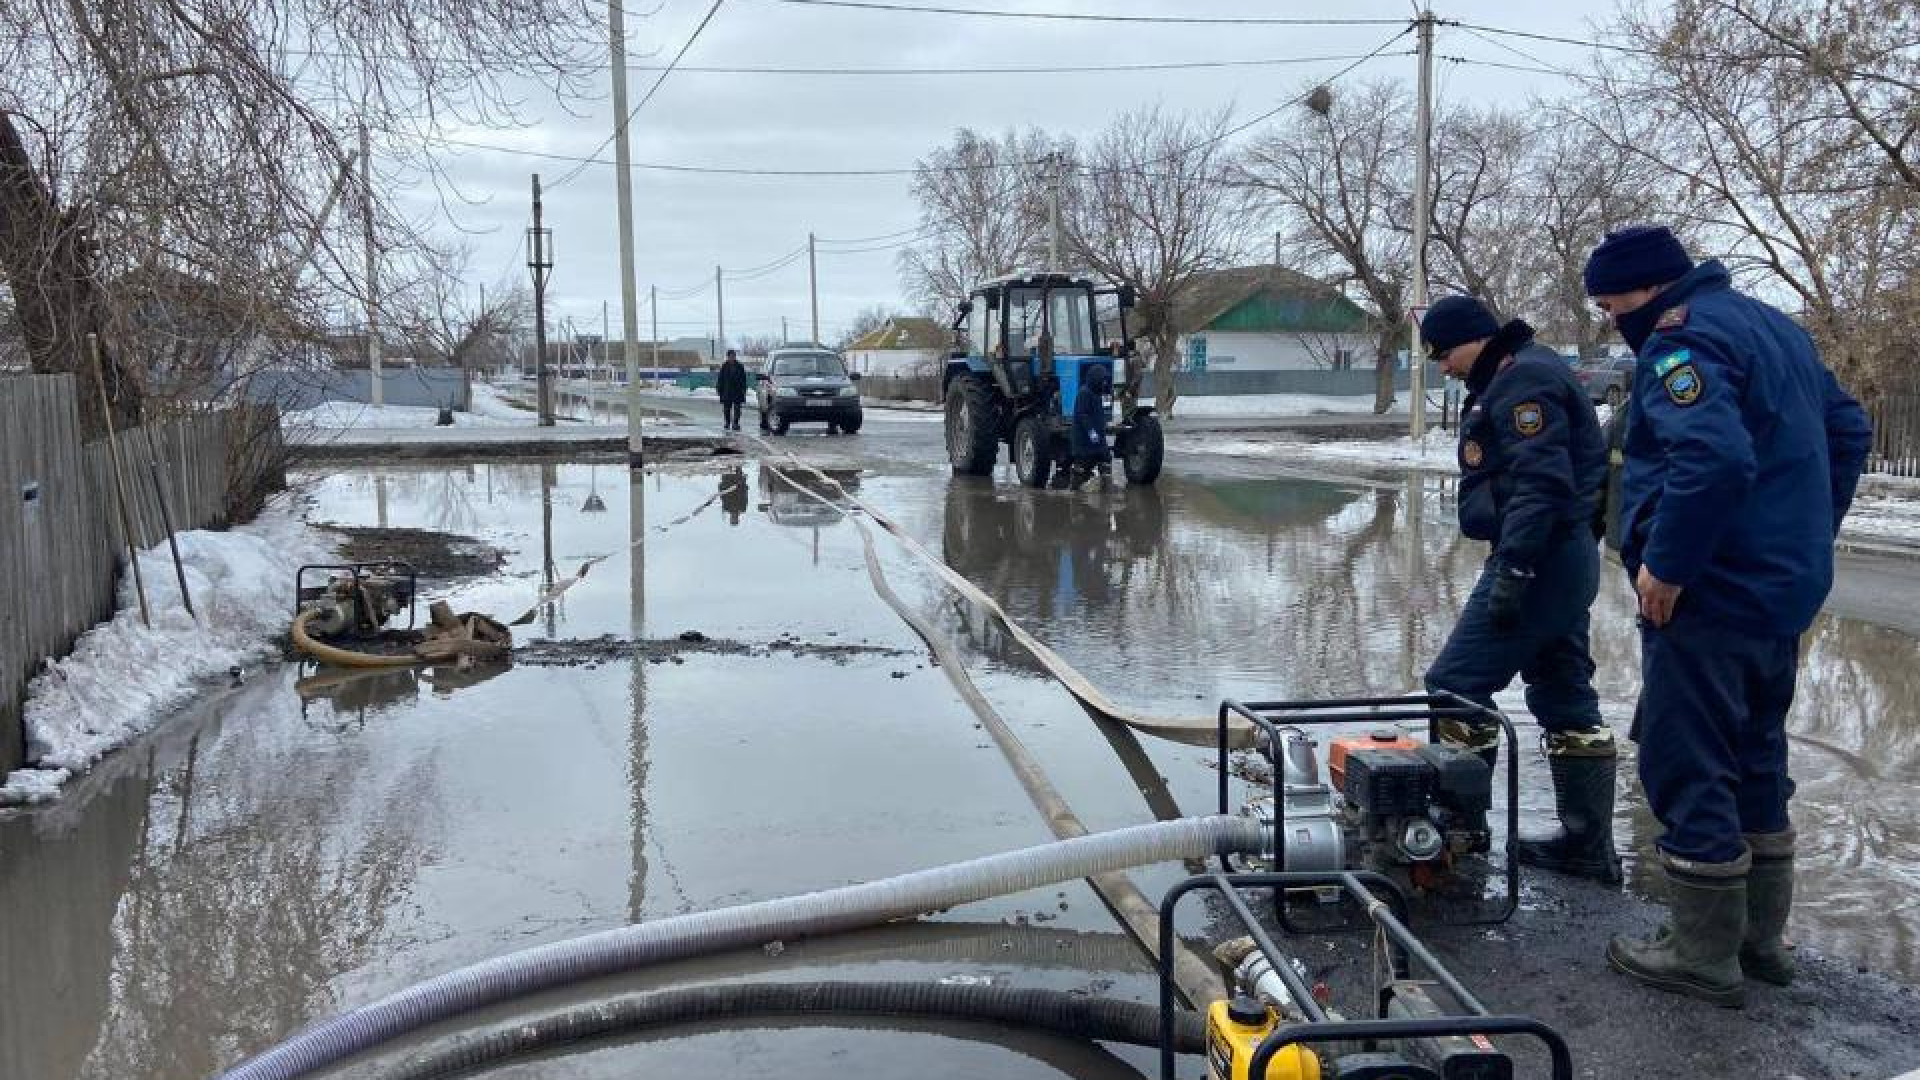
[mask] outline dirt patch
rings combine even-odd
[[[651,663],[680,663],[686,655],[761,656],[776,654],[826,659],[842,664],[859,658],[886,657],[908,662],[923,662],[920,654],[907,650],[859,644],[817,643],[782,637],[771,642],[755,643],[710,638],[694,630],[675,638],[632,640],[609,635],[595,638],[560,640],[534,640],[517,645],[514,651],[515,664],[531,666],[574,667],[639,658]]]
[[[439,581],[487,575],[496,572],[505,563],[506,553],[499,548],[473,537],[430,530],[329,525],[323,527],[343,537],[339,555],[347,562],[376,562],[396,560],[410,564],[423,579]]]

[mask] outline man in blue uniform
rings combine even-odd
[[[1744,1002],[1744,976],[1786,986],[1795,974],[1782,935],[1792,901],[1794,841],[1785,721],[1794,694],[1799,638],[1820,608],[1833,581],[1833,541],[1850,503],[1871,441],[1867,417],[1824,366],[1809,336],[1785,314],[1731,288],[1728,272],[1718,260],[1695,265],[1669,229],[1642,226],[1612,234],[1592,253],[1585,269],[1585,288],[1639,356],[1625,440],[1620,515],[1621,557],[1639,598],[1643,683],[1635,725],[1640,778],[1652,811],[1666,829],[1657,846],[1670,886],[1670,922],[1650,941],[1614,938],[1606,953],[1611,967],[1649,985],[1735,1008]]]
[[[1109,407],[1107,398],[1112,386],[1110,369],[1103,365],[1092,365],[1086,368],[1073,405],[1070,449],[1072,460],[1071,484],[1077,489],[1082,489],[1097,481],[1106,482],[1112,456],[1107,433]]]
[[[1515,851],[1523,863],[1617,884],[1622,876],[1611,838],[1617,751],[1600,717],[1589,645],[1589,612],[1598,587],[1598,554],[1593,530],[1606,471],[1606,452],[1592,401],[1561,356],[1535,343],[1532,328],[1518,319],[1501,326],[1485,306],[1469,296],[1452,296],[1435,303],[1421,322],[1422,335],[1443,373],[1467,384],[1459,447],[1459,519],[1464,535],[1492,544],[1485,567],[1443,650],[1425,676],[1429,692],[1449,691],[1485,706],[1518,675],[1525,681],[1527,705],[1544,730],[1561,829],[1549,838],[1520,840]],[[1491,761],[1498,756],[1499,729],[1491,725],[1446,725],[1441,736],[1478,750]]]

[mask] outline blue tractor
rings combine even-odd
[[[1136,350],[1126,332],[1126,315],[1135,302],[1131,288],[1104,285],[1064,273],[1028,273],[982,283],[960,307],[953,326],[956,345],[944,372],[945,434],[950,461],[957,474],[990,475],[1003,445],[1007,445],[1022,484],[1044,488],[1056,469],[1070,464],[1074,404],[1084,383],[1120,387],[1121,415],[1114,423],[1112,400],[1107,400],[1110,445],[1130,485],[1151,485],[1160,475],[1164,453],[1164,433],[1152,407],[1137,404],[1140,373],[1125,371]],[[1117,336],[1103,349],[1100,344],[1102,300],[1111,297],[1110,311]],[[1093,376],[1095,368],[1104,369],[1104,381]]]

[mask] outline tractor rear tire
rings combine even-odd
[[[1028,414],[1017,423],[1014,434],[1013,453],[1016,472],[1021,483],[1030,488],[1045,489],[1053,467],[1051,440],[1044,418],[1037,414]]]
[[[1156,481],[1162,470],[1164,455],[1164,433],[1157,415],[1147,414],[1134,420],[1122,462],[1124,474],[1130,485],[1151,485]]]
[[[990,475],[997,460],[999,443],[991,388],[981,380],[962,375],[952,380],[947,391],[945,403],[945,434],[950,461],[955,472],[964,475]]]

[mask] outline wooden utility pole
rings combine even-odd
[[[721,266],[716,266],[714,275],[717,323],[717,334],[710,358],[718,362],[725,349],[725,339],[723,272]]]
[[[818,297],[816,245],[815,235],[810,232],[808,239],[809,284],[811,323],[811,343],[817,345],[821,343]]]
[[[1409,340],[1410,435],[1417,442],[1424,437],[1426,426],[1425,358],[1419,323],[1429,304],[1429,288],[1426,263],[1431,213],[1431,155],[1433,31],[1436,20],[1430,11],[1423,10],[1418,20],[1418,113],[1416,119],[1416,169],[1413,223],[1413,269],[1411,321]]]
[[[371,185],[369,132],[363,122],[359,127],[359,162],[362,201],[361,208],[365,252],[367,351],[370,384],[369,401],[373,406],[382,406],[384,399],[382,353],[378,313],[378,250],[374,227],[374,197]]]
[[[529,266],[535,294],[535,330],[538,426],[554,426],[554,419],[550,365],[548,361],[545,313],[545,296],[553,265],[550,243],[550,231],[543,227],[541,186],[539,175],[532,175],[532,226],[528,233]]]

